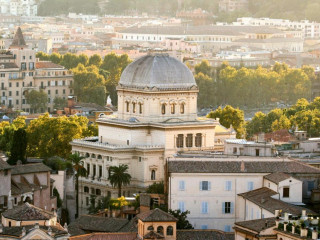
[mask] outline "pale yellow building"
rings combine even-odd
[[[80,213],[85,213],[88,209],[90,194],[101,196],[112,195],[114,198],[117,194],[117,189],[112,188],[108,179],[108,170],[110,166],[117,166],[121,164],[129,165],[129,173],[132,177],[131,185],[123,188],[123,196],[130,196],[134,193],[143,192],[151,183],[165,181],[165,166],[168,157],[173,156],[176,152],[214,150],[215,127],[218,123],[214,120],[197,120],[197,102],[198,88],[192,73],[183,63],[167,55],[155,54],[142,57],[132,63],[124,70],[117,88],[118,94],[118,114],[111,116],[103,116],[96,121],[99,127],[99,136],[89,139],[75,140],[71,143],[73,152],[78,152],[85,157],[84,164],[88,172],[88,177],[80,179],[79,199]]]

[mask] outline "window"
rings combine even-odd
[[[133,113],[136,113],[136,103],[131,104],[133,105]]]
[[[101,194],[101,190],[100,189],[96,189],[96,195],[100,196]]]
[[[157,229],[157,233],[159,233],[163,234],[164,229],[163,228],[162,226],[158,226]]]
[[[126,112],[129,112],[129,102],[126,102]]]
[[[138,157],[138,161],[141,162],[142,162],[142,157]]]
[[[163,115],[166,114],[166,106],[167,105],[163,104],[161,106],[161,112]]]
[[[231,226],[229,225],[225,225],[224,227],[224,231],[227,232],[231,232]]]
[[[225,184],[225,191],[231,191],[232,189],[232,182],[230,181],[226,181]]]
[[[201,207],[201,213],[204,214],[208,214],[208,202],[202,202]]]
[[[17,99],[16,101],[16,105],[19,105],[19,100]]]
[[[225,214],[233,214],[233,202],[222,202],[222,213]]]
[[[85,193],[89,193],[89,189],[86,185],[84,188],[84,191]]]
[[[172,226],[168,226],[167,229],[167,235],[172,236],[173,234],[173,227]]]
[[[58,94],[58,90],[56,90],[55,93]]]
[[[90,175],[90,164],[87,164],[87,175]]]
[[[155,170],[152,170],[151,173],[151,180],[155,180],[156,178],[156,174]]]
[[[235,146],[233,149],[233,154],[237,154],[237,148]]]
[[[207,181],[200,181],[200,191],[207,191],[211,190],[211,182]]]
[[[258,149],[256,149],[256,156],[260,156],[260,150]]]
[[[154,230],[153,226],[150,226],[146,229],[149,231],[153,231]]]
[[[16,87],[19,87],[19,82],[16,82]]]
[[[102,176],[102,166],[99,166],[99,178],[103,177]]]
[[[284,187],[283,190],[283,198],[289,198],[290,192],[290,188],[288,187]]]
[[[142,114],[142,103],[139,103],[139,114]]]
[[[93,168],[93,177],[97,176],[96,175],[96,165],[94,163]]]
[[[314,188],[314,184],[315,186],[314,181],[308,181],[308,191],[312,191]]]
[[[16,96],[19,96],[19,91],[16,91]]]
[[[181,180],[180,182],[179,180],[179,191],[185,191],[185,181]]]
[[[185,110],[184,107],[185,109],[184,103],[180,104],[180,114],[184,114]]]
[[[171,104],[171,114],[175,114],[175,104],[173,104],[175,103]]]
[[[207,230],[208,229],[208,225],[201,225],[201,229],[203,230]]]
[[[10,90],[9,92],[9,96],[12,96],[12,92]]]
[[[21,70],[26,70],[26,64],[27,63],[23,62],[21,64]]]
[[[197,147],[201,147],[202,145],[202,134],[201,133],[197,133],[195,139],[195,146]]]
[[[178,208],[181,212],[185,212],[185,205],[184,201],[179,201],[178,204]]]
[[[90,205],[89,204],[89,197],[86,197],[86,206]]]
[[[247,189],[248,191],[252,191],[254,188],[254,183],[251,181],[247,183]]]
[[[183,140],[184,137],[183,134],[178,134],[176,141],[176,144],[177,148],[183,148],[184,142],[183,143],[184,138]]]
[[[10,81],[9,83],[9,87],[12,87],[12,83]]]
[[[66,92],[65,88],[64,90],[63,88],[63,94],[67,93]]]
[[[186,147],[192,147],[193,145],[193,134],[187,134],[186,141]]]

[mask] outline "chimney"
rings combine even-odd
[[[289,216],[287,212],[284,214],[284,221],[287,222],[289,221]]]
[[[39,229],[39,223],[35,223],[35,229]]]
[[[275,210],[275,217],[279,217],[279,210]]]
[[[306,217],[306,210],[302,210],[302,217]]]
[[[245,164],[243,160],[242,159],[241,166],[241,172],[245,172]]]

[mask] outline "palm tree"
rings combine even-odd
[[[84,166],[84,164],[83,159],[86,157],[80,156],[80,154],[76,152],[77,153],[72,154],[69,156],[69,160],[71,161],[72,166],[72,170],[73,170],[75,174],[75,178],[76,182],[75,184],[76,196],[76,218],[78,218],[79,214],[79,177],[82,177],[87,175],[87,172]]]
[[[128,165],[121,164],[119,167],[115,166],[110,167],[109,170],[109,175],[108,179],[113,187],[118,187],[118,197],[121,197],[121,192],[122,186],[125,186],[130,184],[131,178],[131,176],[128,172],[127,174],[128,167],[129,169]]]

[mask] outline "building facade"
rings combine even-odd
[[[90,194],[95,194],[99,196],[117,196],[117,190],[113,188],[108,180],[108,170],[110,166],[117,166],[124,163],[129,166],[129,172],[132,177],[131,184],[123,188],[123,195],[128,196],[145,190],[147,186],[155,182],[165,181],[165,166],[167,157],[171,156],[178,151],[201,150],[213,150],[216,121],[205,120],[201,121],[197,119],[197,99],[198,89],[192,74],[186,66],[174,58],[160,54],[143,56],[129,65],[123,72],[118,88],[118,113],[116,117],[103,116],[96,121],[99,127],[99,136],[93,138],[81,140],[75,140],[71,143],[73,152],[78,152],[85,157],[84,163],[89,177],[80,179],[80,190],[79,205],[81,209],[80,213],[84,213],[88,207]]]

